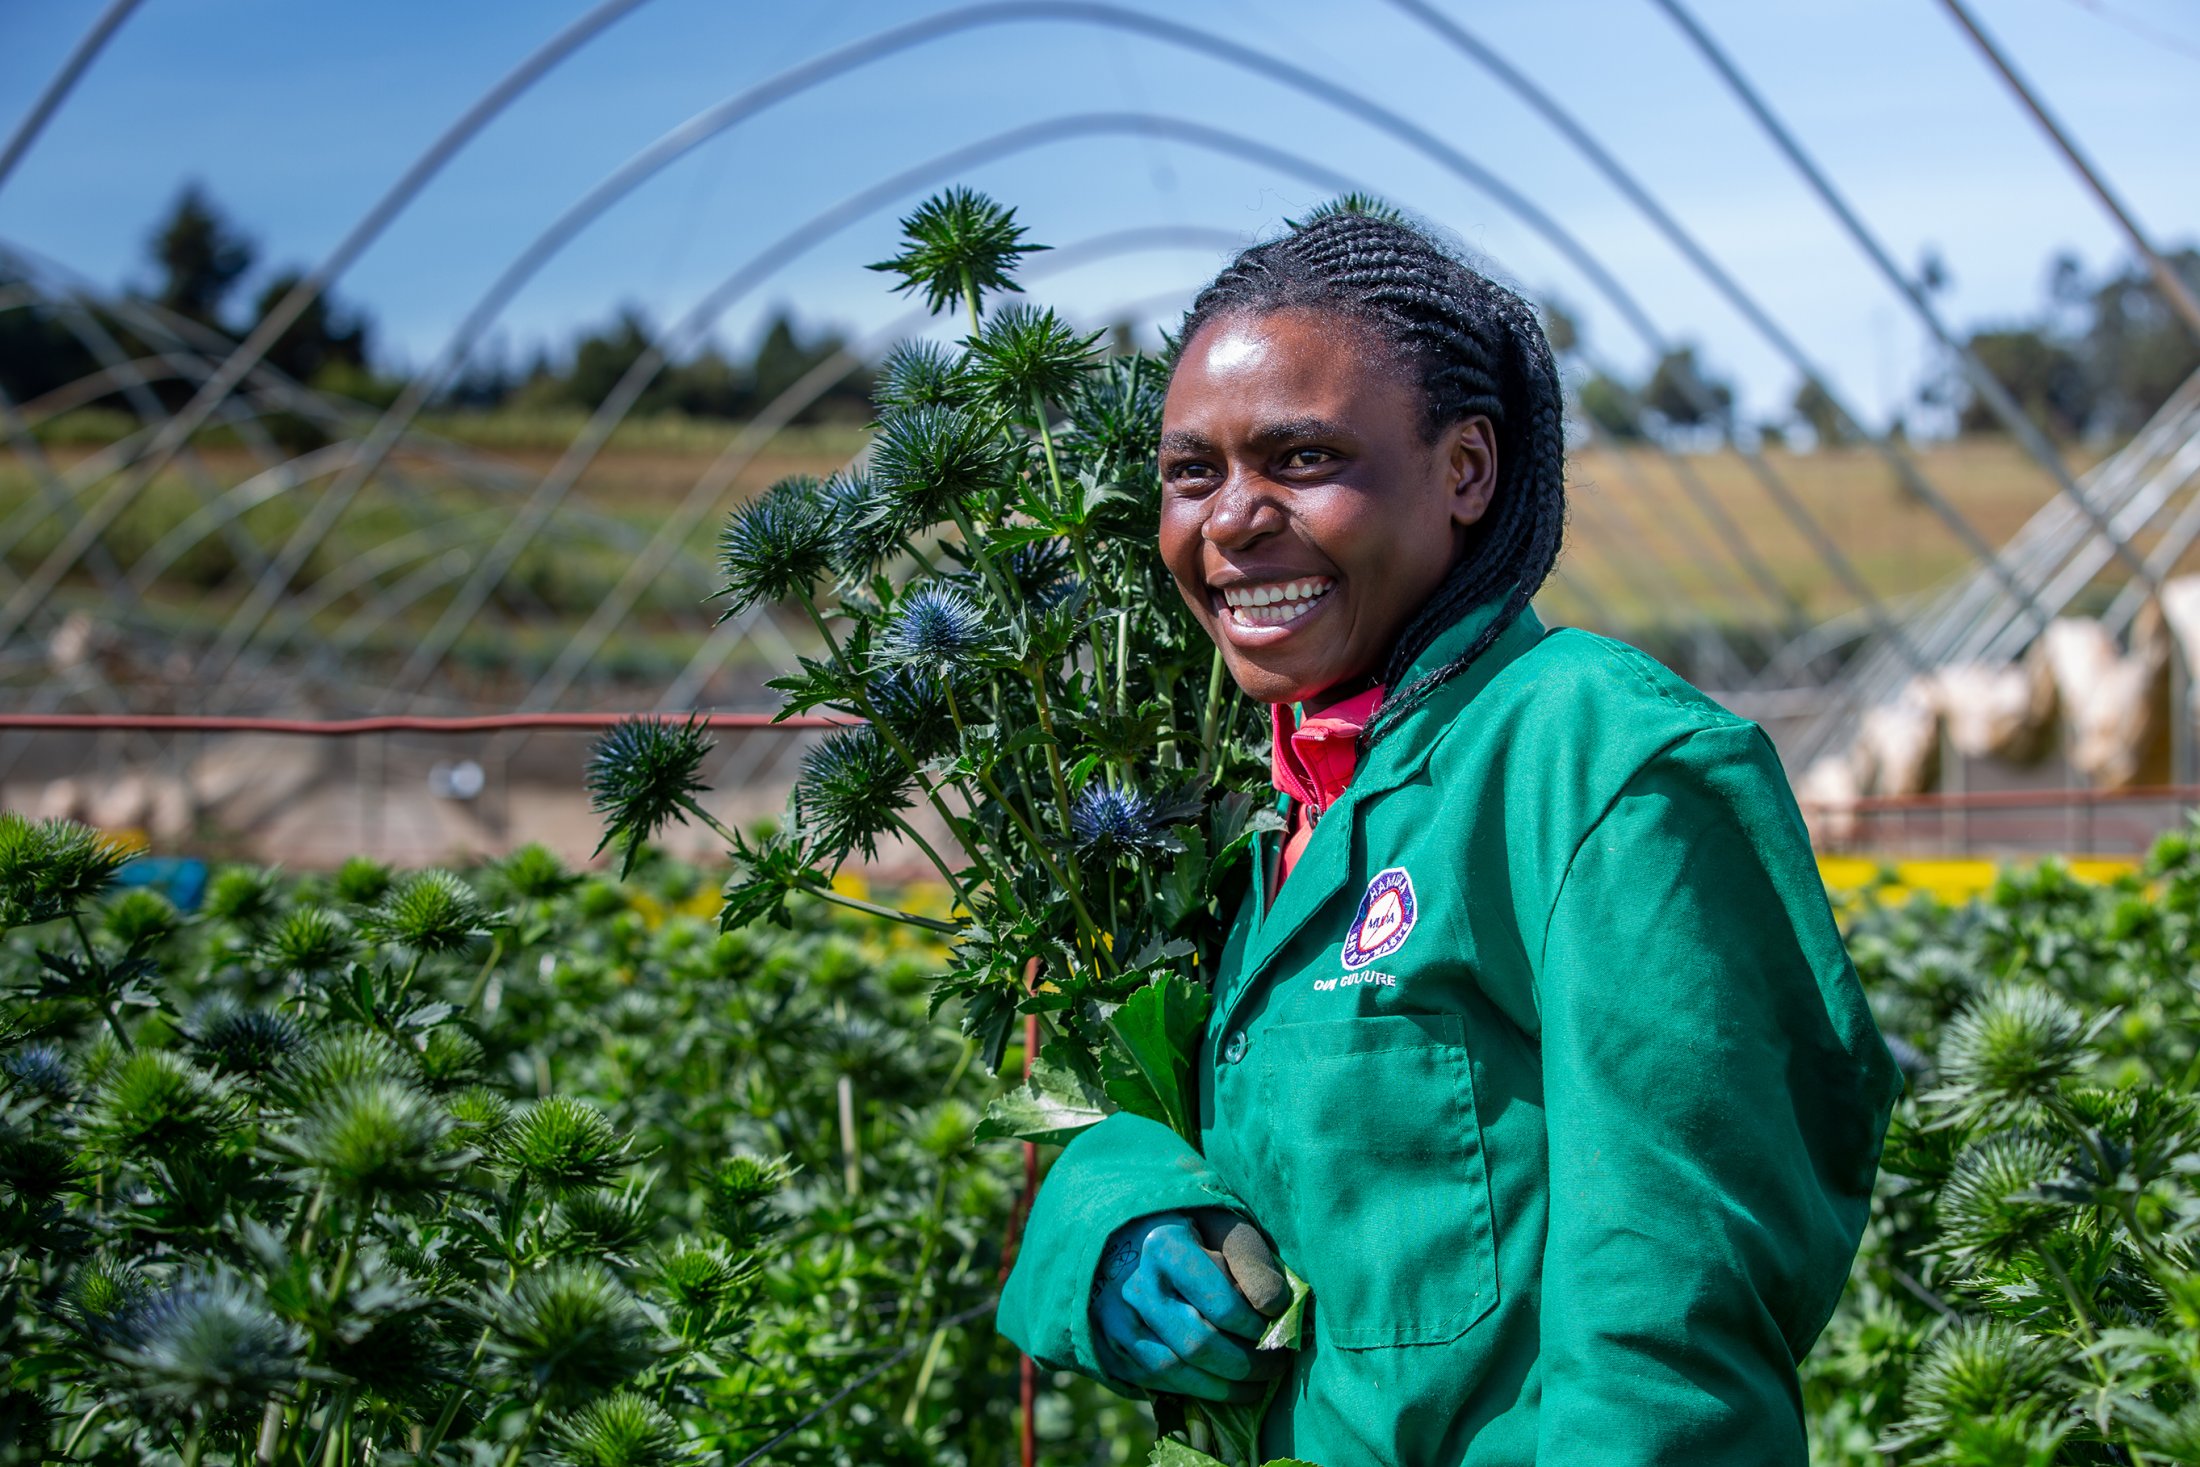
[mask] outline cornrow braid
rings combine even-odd
[[[1474,270],[1400,215],[1370,201],[1351,199],[1313,213],[1280,238],[1246,248],[1197,296],[1176,339],[1184,345],[1215,318],[1299,309],[1328,312],[1358,323],[1395,349],[1423,395],[1423,431],[1430,442],[1448,426],[1475,415],[1488,416],[1496,432],[1499,477],[1489,510],[1476,525],[1466,553],[1400,634],[1382,674],[1391,693],[1361,735],[1363,751],[1474,661],[1512,624],[1549,575],[1561,548],[1566,509],[1563,463],[1563,401],[1555,362],[1536,312],[1524,299]],[[1460,656],[1400,687],[1413,663],[1441,634],[1472,611],[1502,598],[1497,614]]]

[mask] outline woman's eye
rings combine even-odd
[[[1193,488],[1216,476],[1212,466],[1199,460],[1170,464],[1164,469],[1163,476],[1167,482]]]
[[[1286,466],[1294,468],[1311,468],[1327,462],[1333,457],[1327,450],[1316,448],[1301,448],[1290,452],[1286,458]]]

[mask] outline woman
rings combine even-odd
[[[1184,326],[1161,438],[1161,554],[1242,689],[1275,707],[1274,777],[1290,816],[1285,839],[1267,846],[1221,963],[1200,1061],[1201,1152],[1146,1119],[1117,1114],[1067,1147],[1042,1189],[1000,1311],[1002,1329],[1038,1360],[1132,1390],[1254,1400],[1278,1358],[1250,1348],[1263,1322],[1195,1231],[1199,1209],[1222,1208],[1253,1220],[1313,1288],[1312,1329],[1265,1421],[1264,1448],[1332,1467],[1805,1463],[1796,1366],[1834,1307],[1859,1237],[1897,1079],[1830,915],[1796,808],[1767,738],[1631,648],[1572,630],[1547,631],[1527,605],[1557,558],[1564,512],[1561,389],[1533,310],[1402,222],[1339,211],[1244,252],[1198,298]]]

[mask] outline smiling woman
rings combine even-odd
[[[1795,1369],[1835,1305],[1863,1226],[1881,1139],[1899,1082],[1833,924],[1793,799],[1766,737],[1629,647],[1541,624],[1527,604],[1556,562],[1565,509],[1559,384],[1534,310],[1386,210],[1348,201],[1243,254],[1194,302],[1161,418],[1159,548],[1179,592],[1245,694],[1273,705],[1273,778],[1289,823],[1280,844],[1255,843],[1257,878],[1218,962],[1189,1135],[1124,1112],[1079,1135],[1047,1178],[1002,1304],[1001,1327],[1041,1361],[1132,1390],[1268,1406],[1259,1434],[1263,1452],[1339,1467],[1448,1467],[1452,1464],[1798,1464],[1807,1459]],[[1270,1299],[1213,1239],[1219,1213],[1249,1220],[1312,1290],[1309,1343],[1287,1365],[1259,1349]]]

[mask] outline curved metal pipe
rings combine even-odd
[[[1871,445],[1913,495],[1919,497],[2041,627],[2049,620],[2028,589],[2009,570],[1996,549],[1924,473],[1913,457],[1887,437],[1870,433],[1795,340],[1740,284],[1571,113],[1490,47],[1424,0],[1389,0],[1392,5],[1412,17],[1490,72],[1538,113],[1604,175],[1769,344],[1823,394],[1849,432]]]
[[[141,0],[112,0],[72,50],[0,150],[0,186],[7,179],[75,85],[119,27],[137,7]]]
[[[1922,289],[1901,270],[1886,249],[1730,59],[1679,0],[1653,0],[1688,37],[1882,275],[1891,283],[1942,345],[1954,355],[1973,390],[2059,486],[2063,494],[2083,512],[2115,554],[2150,591],[2160,591],[2154,572],[2071,474],[2059,454],[1997,379],[1943,320]]]
[[[765,449],[775,435],[874,352],[928,321],[932,315],[920,306],[816,366],[763,407],[692,488],[682,503],[662,522],[648,546],[521,701],[521,709],[547,707],[567,689],[696,526],[717,509],[726,489]],[[1030,262],[1024,275],[1033,280],[1045,279],[1079,265],[1151,249],[1178,249],[1207,245],[1234,250],[1244,238],[1225,230],[1196,226],[1159,226],[1116,231],[1052,249]],[[1116,309],[1127,312],[1147,304],[1142,300]]]
[[[604,0],[514,67],[437,138],[317,267],[286,295],[183,408],[161,427],[136,467],[76,524],[18,592],[0,606],[0,643],[8,640],[84,551],[135,499],[282,335],[474,135],[543,75],[611,24],[648,0]]]

